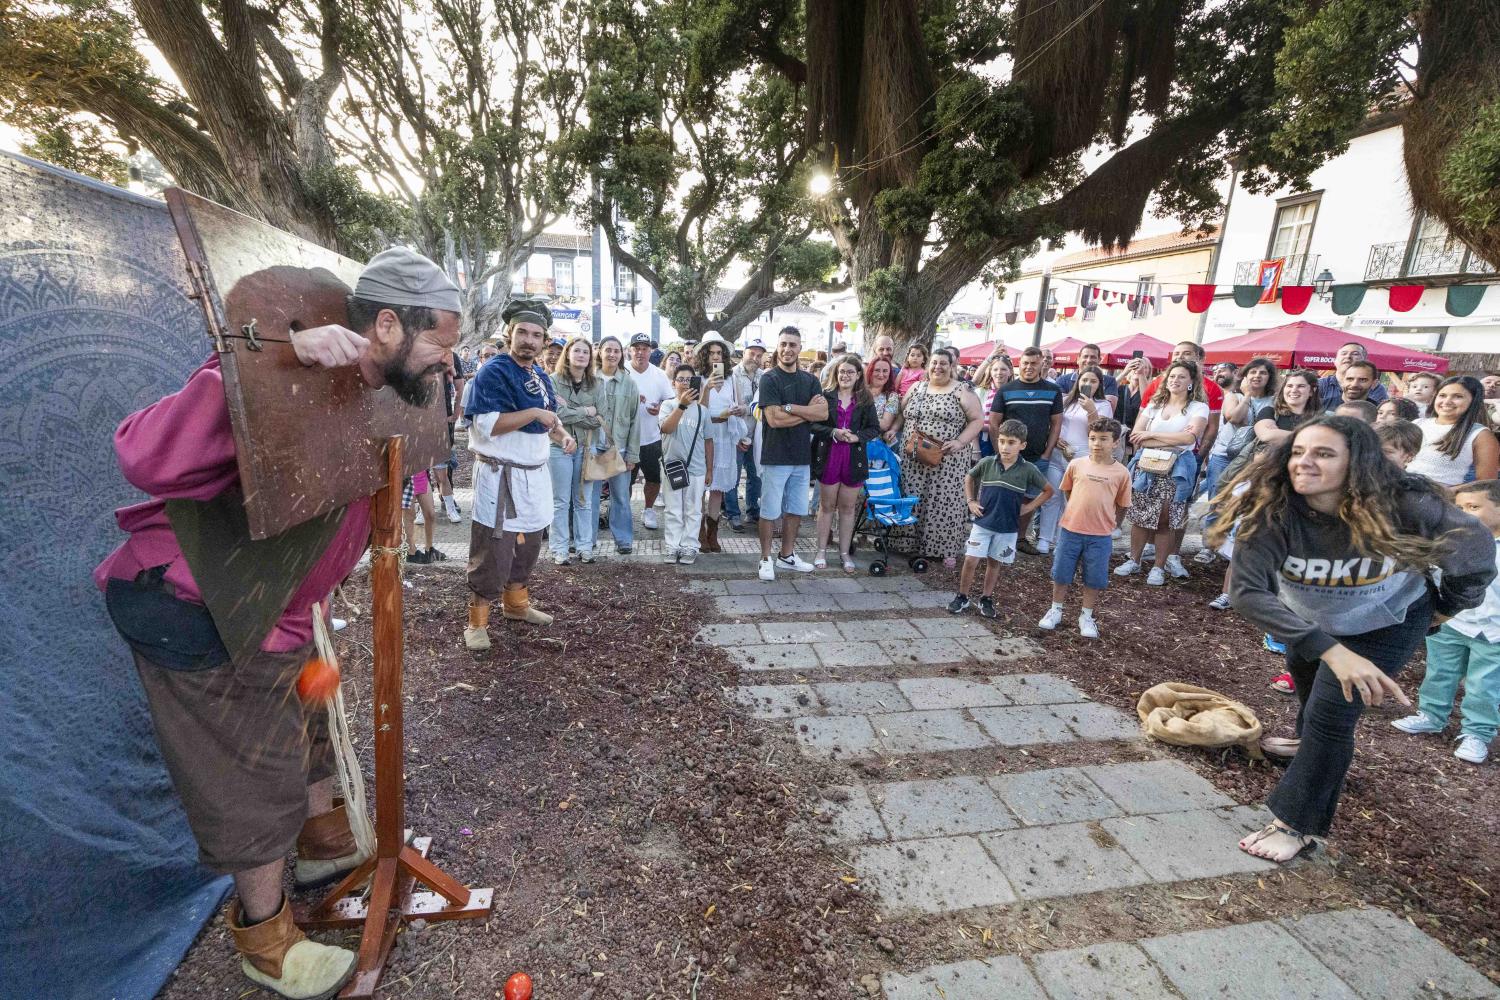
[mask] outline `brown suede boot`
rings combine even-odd
[[[487,632],[491,609],[489,601],[471,597],[468,607],[468,624],[464,631],[464,641],[467,648],[476,651],[486,650],[492,647]]]
[[[502,614],[505,619],[522,621],[530,624],[544,626],[553,624],[553,616],[540,611],[531,605],[527,587],[506,588],[502,594]]]
[[[297,857],[294,869],[294,881],[299,890],[328,883],[352,870],[366,859],[359,851],[348,818],[345,806],[339,805],[334,810],[306,819],[297,839]]]
[[[308,939],[293,921],[289,904],[284,898],[281,908],[275,916],[249,927],[243,926],[243,913],[238,898],[231,903],[227,918],[237,951],[242,955],[242,971],[252,982],[289,1000],[325,1000],[334,996],[349,979],[355,969],[356,955],[352,951],[317,943]]]
[[[706,516],[702,519],[704,525],[702,542],[699,547],[701,551],[707,553],[718,553],[722,551],[718,539],[718,534],[720,518],[710,518]]]

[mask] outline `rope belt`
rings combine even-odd
[[[513,489],[510,476],[511,470],[535,471],[546,467],[547,463],[528,465],[498,459],[475,452],[475,459],[499,473],[500,477],[497,495],[497,515],[494,535],[498,538],[503,530],[504,519],[515,517],[517,513],[512,494]]]

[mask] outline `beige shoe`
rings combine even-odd
[[[481,651],[490,649],[491,645],[487,630],[491,610],[489,602],[477,603],[471,600],[468,609],[468,624],[464,630],[464,640],[466,648],[473,651]]]
[[[274,917],[249,927],[242,926],[242,911],[238,898],[231,904],[227,922],[233,936],[236,949],[242,956],[242,971],[253,983],[289,1000],[327,1000],[335,995],[350,978],[355,968],[356,954],[349,950],[321,944],[308,939],[293,921],[289,905],[284,898],[282,907]]]
[[[533,607],[529,600],[529,593],[527,587],[507,588],[502,595],[502,614],[505,619],[521,621],[532,625],[545,626],[553,624],[555,618]]]
[[[345,807],[341,805],[329,812],[310,818],[304,823],[297,840],[297,856],[294,868],[294,882],[298,889],[312,888],[331,882],[358,867],[367,858],[357,848]]]

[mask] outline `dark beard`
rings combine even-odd
[[[415,340],[415,336],[406,336],[399,352],[386,363],[383,373],[386,384],[406,403],[417,408],[426,408],[435,396],[435,383],[429,376],[444,369],[444,365],[435,365],[416,373],[409,372],[406,367]]]

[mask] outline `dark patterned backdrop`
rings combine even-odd
[[[152,997],[223,894],[224,884],[196,865],[196,850],[160,763],[134,668],[109,622],[89,574],[122,538],[111,512],[141,497],[121,479],[110,440],[121,417],[178,388],[209,352],[201,313],[187,295],[182,255],[164,205],[18,158],[0,154],[0,526],[0,714],[0,838],[7,863],[0,878],[0,992],[23,997]]]

